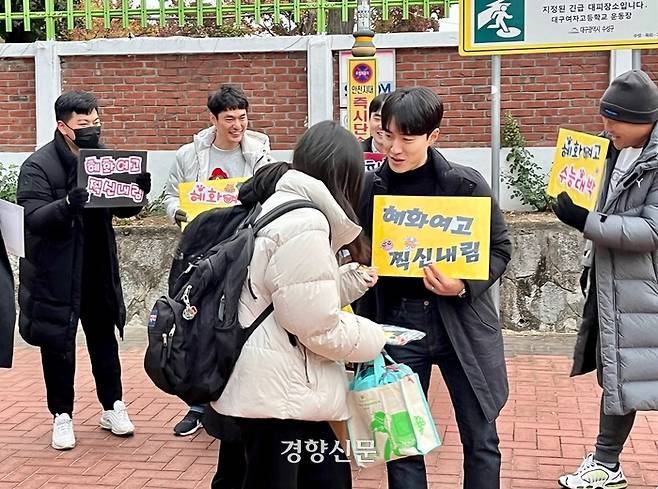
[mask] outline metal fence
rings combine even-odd
[[[122,27],[127,28],[131,22],[139,21],[143,28],[154,23],[164,26],[167,21],[175,19],[181,26],[192,21],[201,26],[205,19],[214,19],[217,25],[222,25],[228,20],[238,24],[246,15],[258,21],[268,16],[275,23],[279,23],[283,14],[291,15],[294,22],[299,22],[304,13],[311,12],[316,15],[317,31],[321,33],[326,31],[328,11],[341,11],[342,21],[347,22],[352,12],[357,6],[357,0],[319,0],[313,1],[291,0],[213,0],[208,2],[201,0],[137,0],[43,0],[35,10],[33,0],[0,0],[0,6],[4,1],[4,12],[0,12],[0,23],[4,22],[5,30],[11,33],[13,21],[22,22],[25,30],[31,30],[33,21],[45,21],[47,39],[54,39],[56,34],[56,22],[63,21],[69,30],[76,26],[76,20],[83,20],[85,28],[92,29],[93,19],[102,19],[105,28],[110,28],[113,19],[120,19]],[[443,6],[443,12],[447,12],[451,4],[456,4],[460,0],[370,0],[371,7],[380,10],[383,20],[388,20],[390,12],[394,9],[401,9],[404,19],[408,19],[410,8],[422,9],[424,17],[430,17],[432,10]],[[17,9],[16,4],[22,1],[22,9]]]

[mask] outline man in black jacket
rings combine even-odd
[[[432,365],[438,365],[451,397],[464,451],[464,489],[499,489],[501,457],[495,421],[508,396],[508,386],[500,324],[489,289],[504,272],[511,256],[511,246],[502,214],[496,202],[492,202],[491,216],[489,278],[485,280],[464,280],[445,277],[434,264],[424,268],[424,278],[380,277],[378,284],[357,304],[357,313],[382,323],[397,325],[426,332],[425,338],[404,346],[389,346],[386,351],[397,361],[408,365],[418,374],[424,391],[428,390]],[[375,195],[491,197],[490,188],[480,174],[472,169],[448,162],[433,146],[439,135],[439,127],[443,114],[443,104],[434,92],[425,88],[400,89],[388,96],[382,109],[382,123],[388,158],[377,171],[367,174],[359,217],[367,236],[372,237],[373,201]],[[414,456],[387,463],[389,489],[427,489],[427,482],[423,456]]]
[[[77,187],[77,163],[80,148],[98,148],[101,128],[96,98],[87,92],[69,92],[60,96],[55,103],[57,129],[53,140],[30,156],[22,165],[19,177],[17,200],[25,209],[26,241],[26,257],[20,261],[19,308],[19,332],[26,342],[40,347],[49,409],[54,417],[52,445],[56,449],[69,449],[75,446],[72,418],[74,397],[75,343],[78,321],[82,323],[85,334],[98,396],[103,409],[99,425],[117,435],[130,435],[135,431],[122,400],[121,370],[114,327],[122,337],[126,316],[120,281],[116,244],[112,223],[112,215],[127,217],[137,214],[141,208],[119,209],[84,209],[89,196],[86,189]],[[138,175],[137,184],[144,193],[148,193],[151,185],[150,173]]]

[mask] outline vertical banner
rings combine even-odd
[[[485,280],[489,277],[489,263],[491,199],[487,197],[433,197],[376,195],[374,199],[373,226],[372,261],[380,276],[424,277],[423,268],[433,263],[442,273],[451,278]]]
[[[78,174],[77,185],[87,189],[91,197],[85,207],[90,208],[138,207],[146,204],[146,196],[136,183],[137,175],[147,172],[147,151],[118,151],[99,149],[81,149],[78,164]]]
[[[368,138],[369,134],[368,119],[368,107],[373,98],[378,94],[376,57],[351,57],[348,62],[348,104],[349,130],[361,141]]]
[[[599,197],[609,143],[608,139],[570,130],[560,129],[556,146],[555,159],[549,179],[547,193],[554,198],[561,192],[566,191],[572,199],[574,203],[591,211],[595,209]]]

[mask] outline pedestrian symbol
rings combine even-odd
[[[475,43],[520,41],[524,40],[524,0],[476,0],[475,18],[474,20],[476,25],[475,34]]]

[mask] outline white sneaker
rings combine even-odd
[[[76,443],[73,427],[73,422],[71,418],[68,414],[64,413],[65,414],[56,414],[54,419],[51,445],[54,449],[61,450],[68,450],[74,448]]]
[[[616,472],[597,462],[593,457],[591,452],[584,460],[580,466],[574,474],[565,475],[559,478],[558,482],[562,487],[570,489],[597,489],[601,488],[610,489],[623,489],[627,487],[627,483],[620,464]]]
[[[104,429],[110,430],[114,434],[120,436],[133,435],[135,427],[129,418],[126,407],[123,401],[118,400],[114,402],[113,410],[104,410],[100,420],[100,426]]]

